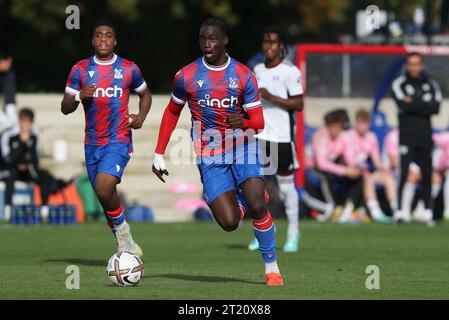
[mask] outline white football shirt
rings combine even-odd
[[[257,64],[253,70],[257,79],[259,88],[264,88],[274,95],[285,99],[290,96],[303,95],[303,90],[301,80],[301,73],[299,69],[288,60],[284,60],[282,63],[272,68],[267,68],[264,63]],[[294,141],[295,125],[293,117],[293,112],[286,109],[265,99],[261,99],[265,123],[265,129],[256,137],[268,141],[282,143]]]

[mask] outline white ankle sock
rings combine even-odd
[[[394,202],[393,200],[390,204],[390,207],[392,211],[393,212],[397,211],[398,207],[398,204],[396,200]]]
[[[121,224],[117,225],[114,225],[114,230],[118,230],[122,229],[126,224],[127,226],[127,223],[125,219]]]
[[[354,205],[352,202],[348,202],[345,206],[341,215],[339,219],[340,222],[347,222],[351,219],[352,213],[354,210]]]
[[[415,184],[405,183],[404,186],[402,193],[402,197],[401,210],[404,216],[409,217],[410,217],[411,213],[411,207],[415,193]]]
[[[379,202],[376,200],[369,200],[367,203],[368,208],[373,218],[376,219],[381,217],[384,215],[379,205]]]
[[[265,274],[272,273],[280,273],[279,268],[277,262],[278,261],[276,261],[269,263],[265,263]]]

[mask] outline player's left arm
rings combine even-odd
[[[250,119],[245,119],[241,117],[241,116],[237,114],[233,114],[229,115],[226,119],[226,123],[228,123],[231,128],[236,129],[251,129],[257,131],[264,129],[264,120],[263,111],[261,106],[246,110]]]
[[[129,127],[133,129],[140,129],[142,126],[145,119],[151,108],[152,101],[152,97],[149,89],[145,87],[145,89],[137,93],[139,97],[139,113],[137,114],[131,114],[128,116],[132,119],[130,123],[129,122]]]
[[[132,69],[132,74],[131,85],[134,90],[139,96],[139,114],[128,114],[131,120],[128,125],[131,129],[140,129],[144,122],[151,107],[152,99],[150,91],[146,83],[138,66],[133,62]]]
[[[292,67],[287,71],[285,84],[288,92],[288,98],[283,98],[272,94],[265,88],[259,88],[261,97],[270,101],[275,104],[280,106],[286,109],[294,111],[300,111],[304,108],[303,97],[303,90],[301,80],[301,73],[297,67]]]

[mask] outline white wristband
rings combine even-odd
[[[163,155],[155,153],[154,155],[153,162],[154,167],[158,170],[163,171],[166,169],[166,165],[164,160]]]
[[[75,95],[75,101],[80,102],[81,102],[80,93],[81,92],[77,92]]]

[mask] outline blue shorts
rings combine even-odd
[[[250,143],[243,146],[236,151],[223,153],[215,156],[207,156],[198,157],[197,164],[201,177],[205,201],[209,204],[220,195],[228,191],[233,190],[237,192],[241,184],[249,178],[259,178],[264,179],[263,171],[263,167],[260,154],[257,143],[253,144]]]
[[[132,149],[130,145],[126,143],[114,143],[107,145],[100,146],[90,145],[85,145],[85,159],[88,176],[91,183],[94,188],[97,174],[102,173],[108,174],[117,177],[120,183],[125,168],[128,162],[131,157]]]

